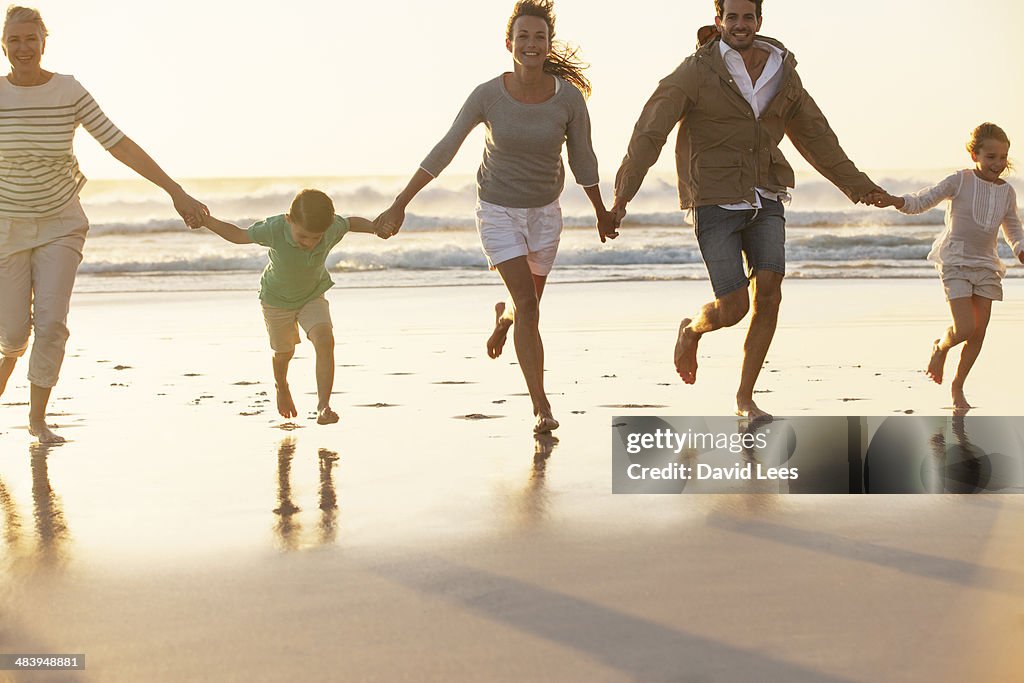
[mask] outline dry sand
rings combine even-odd
[[[583,680],[588,681],[1019,681],[1024,620],[1024,503],[1019,496],[611,496],[610,417],[619,414],[729,414],[737,380],[742,329],[726,330],[704,338],[696,387],[683,387],[670,365],[676,322],[708,297],[706,282],[550,285],[542,307],[548,386],[561,427],[554,442],[533,440],[529,403],[510,343],[500,361],[487,360],[484,347],[499,287],[364,290],[336,289],[329,294],[336,326],[338,426],[316,426],[311,344],[302,344],[291,371],[300,415],[289,430],[275,414],[269,358],[257,302],[247,293],[100,294],[75,297],[69,353],[50,419],[71,442],[51,449],[33,446],[25,429],[27,390],[21,366],[0,408],[0,652],[86,653],[87,671],[12,680],[155,681]],[[948,322],[939,284],[929,281],[790,281],[786,285],[781,322],[756,398],[778,415],[948,414],[950,395],[923,378],[929,345]],[[1024,281],[1010,281],[967,389],[978,414],[1019,414],[1022,369],[1015,364],[1024,327]]]

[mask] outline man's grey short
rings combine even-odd
[[[716,297],[720,298],[735,290],[746,288],[755,271],[764,269],[785,275],[785,218],[783,205],[779,202],[761,197],[762,208],[745,210],[725,209],[716,205],[700,206],[693,211],[697,239]]]

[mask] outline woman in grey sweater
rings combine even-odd
[[[410,200],[451,162],[468,133],[482,122],[486,127],[485,155],[477,174],[478,199],[476,213],[482,246],[491,268],[498,271],[507,287],[512,301],[495,304],[495,328],[487,342],[488,355],[495,359],[501,354],[509,329],[514,327],[513,337],[518,358],[532,401],[536,433],[549,432],[558,427],[543,385],[543,346],[539,331],[539,301],[556,254],[562,225],[558,199],[565,183],[561,156],[563,144],[567,145],[569,165],[577,182],[583,186],[595,210],[600,240],[617,237],[611,215],[605,208],[598,185],[598,167],[591,141],[590,121],[584,97],[591,89],[573,49],[552,43],[555,19],[551,0],[522,0],[516,4],[507,26],[506,47],[513,57],[513,70],[480,85],[472,92],[445,137],[432,150],[392,205],[375,220],[379,227],[394,234],[400,229]]]

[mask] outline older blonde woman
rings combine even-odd
[[[154,160],[110,121],[82,85],[72,76],[53,73],[40,67],[48,33],[38,10],[13,5],[7,11],[2,37],[2,48],[11,65],[10,73],[0,81],[0,354],[0,396],[4,391],[18,359],[27,351],[32,329],[35,337],[29,361],[28,378],[31,384],[29,431],[43,443],[58,443],[64,440],[50,429],[44,420],[51,391],[57,382],[69,333],[66,324],[70,299],[88,227],[78,196],[85,181],[71,147],[75,131],[80,124],[119,161],[167,192],[186,223],[196,225],[200,216],[209,212],[204,205],[187,194]]]

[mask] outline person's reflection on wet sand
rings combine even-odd
[[[27,549],[22,522],[16,503],[5,485],[0,481],[0,505],[4,518],[4,541],[8,551],[6,555],[11,560],[11,568],[31,572],[41,569],[55,569],[63,567],[69,559],[68,546],[70,537],[60,498],[56,494],[49,481],[48,460],[52,447],[36,443],[29,446],[32,481],[33,513],[37,544],[34,550]]]
[[[36,529],[39,541],[37,556],[40,566],[49,568],[63,566],[68,558],[66,550],[69,534],[60,499],[50,485],[48,467],[48,457],[53,447],[36,443],[30,446],[31,465],[33,484],[32,488]]]
[[[558,443],[558,438],[549,433],[534,434],[534,449],[532,465],[527,482],[518,498],[517,505],[517,524],[520,528],[527,529],[536,528],[547,519],[549,511],[549,497],[546,485],[546,469],[548,460]]]
[[[16,505],[5,484],[0,479],[0,510],[3,514],[4,520],[3,536],[5,545],[7,549],[6,557],[15,557],[21,554],[22,536],[22,521]]]
[[[338,513],[337,496],[333,479],[333,472],[339,458],[337,453],[320,447],[318,454],[319,468],[319,507],[321,514],[319,527],[320,531],[320,543],[324,545],[335,543],[337,530],[337,517]]]
[[[318,450],[318,506],[320,517],[317,527],[319,534],[315,542],[304,544],[300,518],[301,508],[294,503],[291,481],[291,469],[296,450],[295,438],[289,436],[281,441],[278,451],[277,480],[277,507],[272,511],[278,517],[274,529],[279,544],[282,549],[289,552],[299,550],[309,546],[329,545],[336,541],[338,512],[337,495],[334,482],[334,470],[339,459],[338,453],[322,448]]]
[[[289,551],[298,550],[300,542],[301,523],[293,517],[301,510],[291,500],[291,487],[290,478],[291,464],[295,451],[295,440],[291,437],[285,437],[279,446],[277,476],[278,481],[277,500],[277,506],[272,512],[279,517],[274,528],[278,539],[283,549]]]
[[[961,416],[954,416],[951,421],[952,432],[957,441],[957,446],[947,447],[943,426],[930,439],[933,457],[930,463],[922,468],[922,480],[926,491],[937,493],[974,493],[986,487],[988,477],[983,474],[983,459],[987,459],[987,455],[971,442],[966,430],[965,419]]]

